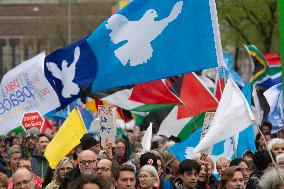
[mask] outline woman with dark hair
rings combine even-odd
[[[220,185],[219,183],[218,189],[244,189],[244,177],[240,167],[236,166],[232,166],[227,168],[226,168],[223,172],[221,176]]]
[[[77,179],[76,179],[68,185],[67,189],[103,189],[108,188],[107,184],[101,179],[97,177],[89,177],[83,176],[85,177],[80,177]]]
[[[117,138],[115,142],[116,146],[114,150],[114,159],[119,163],[117,164],[121,165],[127,162],[129,158],[128,159],[127,152],[127,145],[125,140],[121,138]]]

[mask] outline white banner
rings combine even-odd
[[[43,52],[38,55],[19,65],[7,73],[3,78],[1,82],[0,105],[0,134],[7,134],[11,130],[19,126],[24,113],[37,110],[42,114],[45,114],[50,111],[58,107],[59,107],[59,100],[54,90],[47,80],[44,74],[44,65],[45,53]]]

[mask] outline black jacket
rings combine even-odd
[[[30,159],[32,165],[32,169],[33,173],[34,173],[39,176],[43,179],[44,179],[47,169],[49,165],[48,162],[44,156],[43,153],[42,153],[35,151],[34,150],[32,157]]]
[[[76,179],[77,178],[81,176],[80,169],[77,167],[74,168],[68,172],[66,174],[64,178],[59,187],[59,189],[66,189],[69,183]]]

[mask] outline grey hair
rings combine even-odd
[[[21,151],[21,147],[18,145],[13,145],[13,146],[9,148],[7,152],[9,153],[7,154],[11,156],[12,154],[19,153],[23,153]]]
[[[277,189],[281,186],[283,186],[281,179],[280,179],[278,174],[276,168],[272,168],[269,170],[261,177],[260,184],[261,189]],[[284,180],[284,169],[278,167],[280,175]]]
[[[276,158],[276,162],[279,163],[280,161],[280,159],[284,159],[284,153],[277,155]]]
[[[147,172],[152,176],[159,180],[159,176],[157,170],[155,169],[156,168],[150,165],[144,165],[140,170],[140,174],[142,171],[146,171]]]
[[[267,148],[269,149],[267,150],[272,150],[273,146],[277,144],[284,144],[284,139],[279,138],[275,138],[273,139],[269,142]]]

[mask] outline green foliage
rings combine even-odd
[[[241,47],[245,44],[253,44],[263,51],[266,52],[270,51],[275,52],[279,52],[278,22],[277,11],[277,0],[219,0],[215,2],[217,3],[218,15],[223,46],[224,47],[228,45],[234,47]]]

